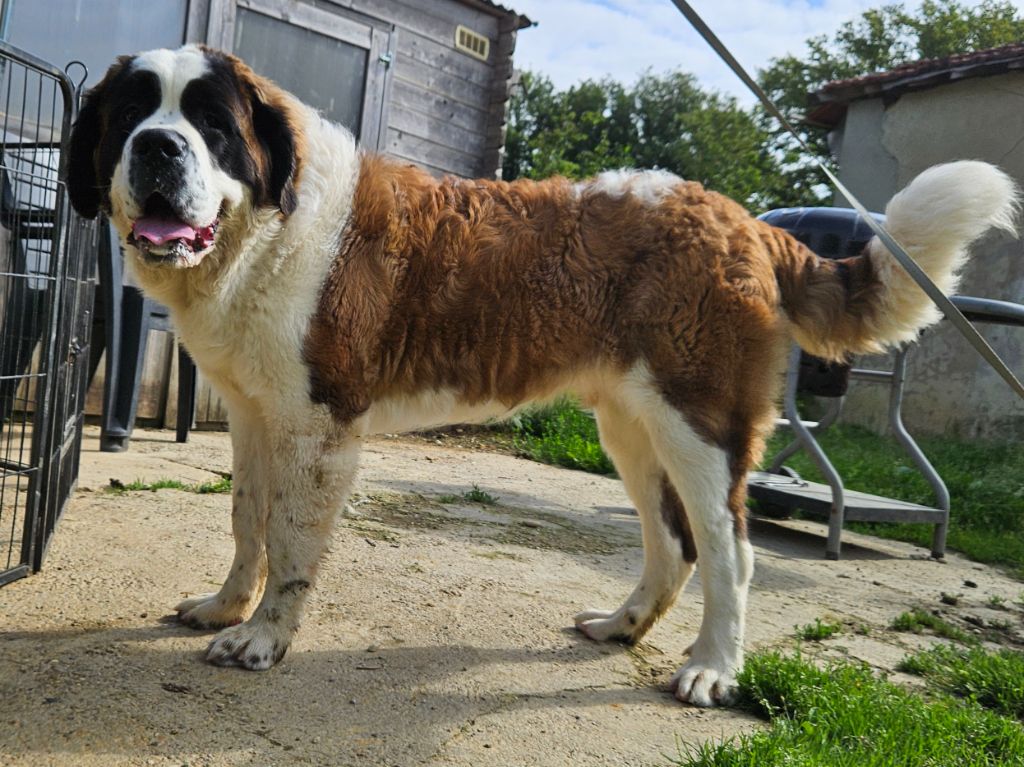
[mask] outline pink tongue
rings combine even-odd
[[[133,226],[133,233],[137,239],[145,238],[155,245],[160,245],[173,240],[181,239],[191,242],[197,235],[197,230],[181,221],[180,220],[156,217],[144,217],[137,220]]]

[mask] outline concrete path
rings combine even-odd
[[[618,481],[503,456],[396,439],[371,442],[351,510],[344,516],[299,637],[281,664],[264,674],[210,667],[201,658],[210,636],[179,626],[169,612],[184,595],[216,590],[231,560],[230,497],[173,490],[112,494],[108,482],[172,478],[191,483],[213,480],[231,467],[227,435],[197,432],[187,445],[177,445],[169,432],[140,432],[126,455],[100,454],[95,432],[89,432],[78,491],[54,539],[43,572],[0,589],[0,765],[42,765],[486,765],[664,765],[686,745],[747,731],[761,724],[732,710],[703,711],[680,705],[664,688],[700,624],[700,587],[695,579],[677,605],[638,648],[593,644],[571,629],[571,615],[583,608],[616,606],[635,584],[641,564],[638,522]],[[790,645],[795,627],[825,617],[844,622],[844,633],[816,652],[857,657],[886,670],[927,639],[887,631],[891,618],[914,605],[938,609],[940,591],[966,595],[945,617],[968,627],[1009,617],[986,604],[991,595],[1015,601],[1021,584],[952,555],[946,563],[930,562],[922,549],[850,534],[842,562],[823,560],[824,528],[814,523],[752,523],[758,557],[748,623],[750,648]],[[460,498],[475,485],[498,499],[497,505],[472,504]]]

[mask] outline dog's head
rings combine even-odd
[[[257,208],[275,208],[286,216],[295,209],[299,159],[299,128],[294,103],[285,93],[231,55],[200,46],[186,46],[175,51],[157,50],[116,60],[100,83],[88,92],[70,138],[68,188],[72,205],[82,216],[93,217],[101,210],[108,214],[129,247],[144,263],[177,268],[194,266],[216,246],[221,220]]]

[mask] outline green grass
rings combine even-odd
[[[124,494],[130,492],[148,491],[152,492],[163,489],[170,489],[201,494],[220,493],[230,493],[232,488],[232,481],[230,475],[213,481],[194,484],[188,484],[176,479],[163,478],[148,482],[139,479],[126,483],[115,478],[111,478],[106,490],[115,494]]]
[[[1008,566],[1024,578],[1024,451],[1014,444],[996,444],[941,437],[920,439],[920,445],[946,483],[952,500],[948,546],[977,561]],[[893,439],[878,436],[860,427],[846,425],[830,429],[819,440],[849,488],[926,505],[934,503],[931,489]],[[594,420],[571,400],[562,400],[549,407],[529,412],[511,423],[516,447],[528,456],[538,461],[604,474],[614,474],[614,468],[601,449]],[[848,528],[930,547],[932,526],[919,524],[849,523]],[[806,479],[824,481],[807,455],[798,454],[786,462]],[[766,455],[770,456],[791,438],[787,430],[780,430],[771,440]]]
[[[498,504],[498,498],[483,490],[478,485],[473,484],[472,489],[459,495],[453,494],[444,494],[438,497],[437,501],[442,504],[451,504],[466,501],[483,505],[494,505]]]
[[[941,645],[905,658],[897,669],[923,677],[931,684],[951,694],[972,700],[999,713],[1024,719],[1024,656],[1019,651],[1004,649],[990,653],[979,647],[957,647]]]
[[[498,502],[498,498],[486,492],[474,484],[471,490],[463,493],[463,498],[468,501],[485,505],[496,505]]]
[[[1024,450],[1013,444],[996,444],[941,437],[920,439],[920,445],[946,483],[951,497],[951,522],[947,540],[949,546],[980,562],[1010,566],[1024,577]],[[839,426],[822,435],[820,442],[849,488],[926,505],[935,503],[930,488],[895,442],[855,426]],[[930,547],[932,529],[929,525],[849,523],[849,528]],[[824,481],[807,456],[799,454],[786,462],[807,480]],[[789,434],[782,430],[771,439],[767,456],[787,441]]]
[[[802,627],[797,627],[797,636],[805,641],[821,641],[832,637],[841,632],[841,625],[828,622],[824,622],[818,617],[813,624],[806,624]]]
[[[512,422],[515,447],[530,458],[538,461],[600,474],[614,474],[614,467],[600,446],[596,424],[591,414],[582,411],[572,400],[564,399],[546,407],[528,411],[516,417]]]
[[[921,609],[916,608],[911,611],[902,613],[893,620],[891,628],[897,631],[921,634],[928,629],[937,636],[964,643],[969,643],[975,641],[967,634],[938,616]]]
[[[707,743],[688,749],[676,763],[682,767],[916,767],[926,766],[985,767],[1024,765],[1024,729],[1018,723],[972,703],[941,695],[928,700],[873,675],[869,668],[849,662],[837,662],[820,669],[798,657],[784,657],[774,652],[751,655],[740,675],[741,706],[770,721],[768,728],[721,743]]]
[[[152,482],[145,482],[139,479],[127,483],[115,478],[111,478],[107,488],[111,492],[120,494],[129,492],[146,491],[152,492],[161,489],[170,489],[185,490],[187,486],[182,481],[164,478],[156,480]]]

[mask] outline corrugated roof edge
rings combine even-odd
[[[496,16],[511,16],[515,17],[516,30],[518,30],[537,25],[531,19],[511,9],[489,0],[458,0],[458,2]]]
[[[839,124],[845,115],[849,103],[860,99],[877,97],[893,99],[908,91],[926,89],[946,83],[974,77],[989,76],[1024,69],[1024,43],[1015,43],[979,51],[911,62],[888,71],[831,82],[808,96],[813,108],[804,119],[805,123],[817,127],[832,128]]]

